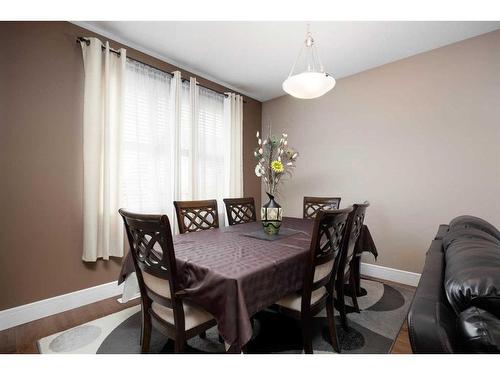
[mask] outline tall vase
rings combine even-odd
[[[280,205],[276,202],[273,195],[266,192],[266,193],[269,198],[268,202],[262,206],[261,211],[261,216],[263,228],[265,233],[269,235],[277,235],[280,229],[282,221],[282,209]]]

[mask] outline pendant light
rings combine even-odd
[[[285,92],[299,99],[311,99],[319,97],[325,94],[333,88],[336,82],[334,78],[324,71],[323,67],[314,44],[314,40],[309,30],[309,24],[304,44],[291,70],[287,79],[283,82],[282,87]],[[305,71],[295,74],[294,73],[295,68],[305,51]]]

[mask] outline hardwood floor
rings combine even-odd
[[[47,336],[82,324],[108,315],[132,306],[139,304],[141,300],[137,299],[125,304],[117,302],[117,297],[113,297],[108,299],[74,309],[11,328],[6,330],[0,331],[0,353],[25,353],[29,354],[38,353],[36,342],[39,339]]]
[[[36,342],[39,339],[47,336],[105,316],[132,306],[139,304],[140,300],[136,299],[125,304],[117,303],[116,296],[108,299],[44,318],[5,330],[0,332],[0,353],[38,353]],[[405,321],[396,339],[390,354],[412,354],[408,333],[407,323]]]
[[[395,341],[391,351],[391,354],[412,354],[412,350],[410,344],[408,331],[407,322],[405,321]]]

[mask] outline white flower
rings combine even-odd
[[[255,168],[255,173],[257,177],[261,177],[262,176],[262,172],[260,164],[258,164]]]
[[[261,148],[260,147],[258,151],[259,153],[260,154],[262,155],[263,153],[263,149]]]
[[[259,130],[258,132],[257,130],[256,137],[259,138],[260,132],[259,134]]]

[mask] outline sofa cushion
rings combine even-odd
[[[443,250],[446,252],[450,246],[456,241],[459,241],[466,246],[469,241],[474,245],[479,242],[480,242],[484,245],[492,244],[500,247],[500,240],[488,233],[480,229],[474,228],[456,228],[451,228],[443,238]]]
[[[484,310],[475,307],[471,307],[459,314],[458,321],[458,327],[461,338],[462,348],[463,351],[469,353],[500,353],[500,320],[494,315]]]
[[[443,247],[445,254],[445,291],[449,302],[457,314],[472,306],[481,308],[500,316],[500,240],[495,237],[493,229],[482,223],[472,226],[464,226],[455,218],[453,228],[450,223],[450,229],[443,239]]]
[[[451,221],[449,225],[449,229],[452,230],[460,228],[464,229],[467,228],[475,228],[485,232],[493,236],[500,241],[500,231],[494,226],[485,220],[480,218],[468,215],[464,215],[456,218]]]

